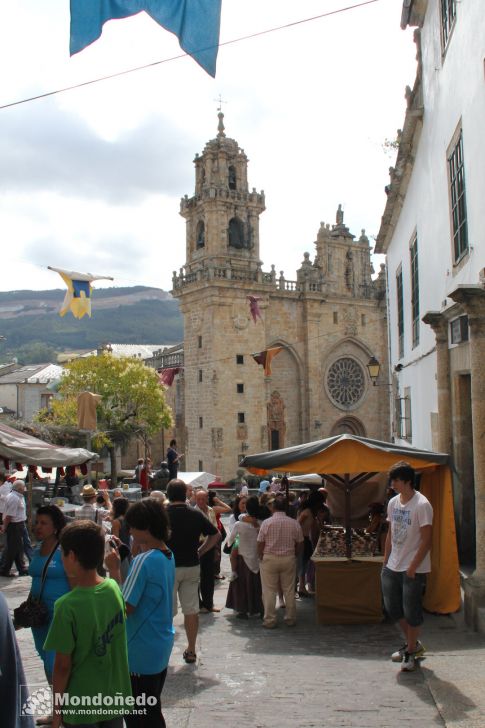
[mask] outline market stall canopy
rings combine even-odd
[[[217,477],[207,472],[184,472],[178,471],[177,478],[182,480],[186,485],[190,485],[195,488],[203,488],[207,490],[209,483],[214,482]]]
[[[450,468],[448,464],[448,455],[345,434],[338,436],[279,450],[246,456],[241,462],[241,466],[258,475],[266,474],[270,471],[300,473],[305,474],[309,472],[321,474],[332,482],[340,481],[346,491],[347,501],[350,505],[350,490],[356,487],[365,488],[369,478],[374,474],[386,472],[399,461],[405,461],[421,473],[420,490],[431,502],[434,512],[432,550],[431,548],[432,569],[428,578],[424,606],[429,612],[450,613],[460,609],[460,582]]]
[[[337,436],[278,450],[245,456],[240,465],[256,475],[265,475],[271,471],[307,474],[307,473],[334,474],[342,473],[379,472],[390,469],[397,461],[404,460],[416,469],[431,467],[448,462],[448,454],[437,453],[347,434]]]
[[[51,444],[8,426],[0,422],[0,458],[15,463],[19,463],[23,465],[34,465],[47,468],[58,467],[64,467],[72,465],[80,465],[89,461],[99,460],[99,455],[82,448],[68,448]]]

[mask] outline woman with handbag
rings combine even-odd
[[[44,669],[49,685],[52,680],[55,652],[51,651],[45,651],[43,646],[53,617],[55,601],[70,590],[71,586],[63,566],[59,544],[59,536],[66,523],[64,515],[56,505],[46,505],[39,508],[36,515],[35,530],[36,537],[40,544],[35,550],[29,569],[29,573],[32,577],[32,583],[30,596],[36,603],[40,602],[46,609],[45,623],[39,626],[32,626],[32,633],[37,651],[44,664]]]
[[[218,498],[213,491],[208,491],[208,501],[209,505],[213,510],[216,517],[217,527],[221,535],[221,539],[215,548],[215,558],[214,562],[215,578],[217,580],[222,580],[226,577],[220,574],[221,568],[221,550],[222,544],[226,538],[227,534],[221,519],[221,515],[224,513],[231,513],[232,508]]]
[[[233,567],[233,578],[231,579],[225,606],[236,611],[239,618],[247,620],[249,615],[263,614],[262,592],[260,574],[260,562],[258,554],[257,540],[260,524],[260,505],[257,497],[253,496],[247,499],[245,516],[235,524],[228,538],[228,544],[232,545],[238,539],[237,553]],[[231,562],[233,562],[233,556],[231,552]]]

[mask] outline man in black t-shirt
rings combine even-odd
[[[199,560],[202,555],[214,547],[220,539],[220,533],[201,512],[186,505],[186,497],[187,489],[185,484],[182,480],[174,479],[167,485],[167,495],[170,502],[167,511],[170,523],[170,538],[167,544],[174,554],[176,568],[173,599],[173,614],[177,614],[177,596],[180,601],[181,608],[184,615],[184,623],[188,644],[187,648],[183,654],[185,662],[193,664],[196,660],[196,641],[198,629],[199,596],[198,592],[200,573]],[[200,541],[201,535],[206,537],[202,544]]]
[[[166,460],[170,476],[170,479],[176,479],[177,477],[180,460],[183,456],[183,454],[179,454],[176,448],[177,444],[175,439],[172,439],[166,454]]]

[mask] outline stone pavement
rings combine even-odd
[[[289,628],[282,624],[276,630],[264,630],[259,619],[239,620],[228,609],[213,615],[201,615],[197,665],[186,665],[182,658],[185,642],[181,616],[176,617],[177,636],[163,696],[164,710],[168,728],[273,728],[347,727],[358,728],[400,728],[407,725],[422,728],[441,726],[456,728],[485,728],[485,639],[466,629],[458,616],[450,617],[427,615],[423,640],[428,649],[427,658],[416,672],[404,675],[388,656],[401,643],[396,628],[388,624],[349,626],[320,626],[315,624],[313,599],[298,602],[298,626]],[[45,682],[40,661],[35,652],[30,630],[21,630],[17,633],[28,681],[37,687]],[[0,579],[0,586],[12,608],[27,596],[30,578]],[[223,607],[228,582],[223,580],[216,588],[216,604]]]

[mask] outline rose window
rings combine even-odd
[[[343,408],[351,408],[357,405],[364,395],[365,387],[365,377],[363,369],[357,361],[349,357],[343,357],[334,362],[328,371],[327,378],[327,390],[334,403]]]

